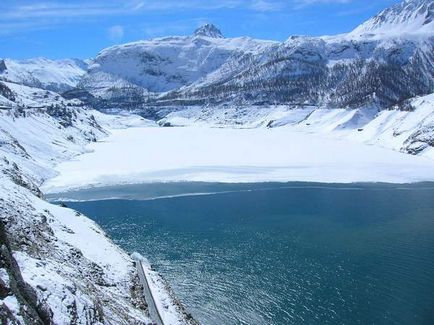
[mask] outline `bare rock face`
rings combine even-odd
[[[6,86],[3,82],[0,82],[0,95],[8,99],[13,102],[15,101],[15,96],[11,89]],[[1,62],[0,64],[1,66]]]
[[[2,60],[0,60],[0,73],[3,73],[6,69],[7,71],[7,67],[5,62],[2,58]]]
[[[5,227],[4,221],[0,218],[0,267],[5,270],[7,270],[8,278],[8,283],[2,280],[0,284],[1,290],[0,298],[3,299],[13,295],[21,305],[20,312],[24,321],[30,324],[51,324],[52,311],[46,304],[38,300],[36,291],[24,281],[19,267],[13,255],[13,252],[9,238],[10,238]],[[10,322],[13,324],[19,324],[19,323],[15,316],[5,304],[0,307],[0,319],[7,324]]]

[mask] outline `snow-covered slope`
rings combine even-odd
[[[351,139],[372,145],[376,145],[407,153],[421,155],[434,158],[434,94],[414,98],[403,103],[401,109],[380,110],[376,107],[357,109],[329,109],[306,105],[302,107],[298,105],[291,106],[283,105],[274,105],[250,107],[227,106],[216,109],[212,107],[200,107],[192,106],[179,110],[172,111],[159,121],[159,125],[170,126],[202,126],[246,128],[267,128],[289,127],[301,132],[324,134],[342,139]]]
[[[385,10],[347,34],[321,37],[303,37],[291,36],[283,43],[251,39],[246,37],[225,38],[217,27],[207,24],[199,28],[190,36],[176,36],[153,39],[114,46],[103,50],[92,60],[85,63],[74,60],[52,61],[41,59],[22,61],[5,60],[0,62],[0,79],[51,90],[69,90],[65,96],[70,99],[79,98],[90,106],[103,110],[114,109],[136,110],[149,117],[161,116],[182,106],[233,105],[241,106],[270,104],[285,105],[311,105],[321,108],[372,108],[389,109],[407,99],[432,93],[434,88],[434,39],[433,4],[432,0],[406,0]]]
[[[424,34],[433,35],[434,31],[434,2],[431,0],[406,0],[402,2],[386,9],[377,15],[356,28],[350,35],[353,36],[357,36],[361,35],[383,37],[398,37],[408,34],[413,35]]]
[[[44,180],[55,175],[54,166],[64,160],[85,152],[87,144],[108,134],[108,128],[127,127],[151,124],[138,116],[108,116],[86,108],[77,100],[66,100],[54,92],[3,81],[0,88],[0,101],[2,105],[0,112],[0,247],[0,319],[3,324],[152,324],[131,257],[112,242],[96,224],[84,216],[72,210],[50,204],[44,200],[39,187]],[[174,324],[193,324],[194,320],[186,321],[183,310],[171,294],[161,289],[165,282],[154,273],[154,281],[159,284],[158,289],[165,305],[171,304],[165,312]]]
[[[139,285],[129,256],[109,241],[100,228],[90,220],[72,210],[54,206],[38,198],[30,191],[2,176],[0,180],[0,201],[2,249],[1,258],[1,280],[2,284],[1,311],[12,313],[2,320],[8,319],[12,324],[129,324],[145,324],[150,323],[144,303],[140,301]],[[9,169],[15,169],[13,163],[4,161]],[[20,173],[18,168],[16,175]]]
[[[86,73],[87,65],[84,61],[73,59],[69,59],[56,61],[43,58],[38,58],[27,60],[18,60],[6,59],[0,60],[0,80],[22,84],[33,87],[56,91],[65,91],[75,87],[81,78]]]

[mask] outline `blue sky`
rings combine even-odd
[[[101,49],[115,44],[168,35],[189,35],[199,26],[204,23],[212,23],[219,27],[226,37],[249,36],[256,38],[279,40],[283,41],[291,35],[313,35],[336,34],[350,31],[362,22],[400,0],[208,0],[167,0],[163,1],[141,0],[88,0],[52,1],[0,0],[0,56],[20,59],[43,56],[55,59],[68,57],[83,58],[94,57]]]

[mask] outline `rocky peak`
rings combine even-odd
[[[217,27],[212,24],[205,24],[195,30],[194,35],[197,36],[202,36],[214,38],[223,38],[223,36],[221,32]]]

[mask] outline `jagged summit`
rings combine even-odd
[[[430,0],[405,0],[397,4],[384,10],[358,27],[351,33],[352,35],[375,34],[387,34],[392,35],[425,33],[434,34],[434,1]]]
[[[205,24],[195,30],[194,35],[197,36],[204,36],[214,38],[224,38],[221,32],[215,25],[211,24]]]

